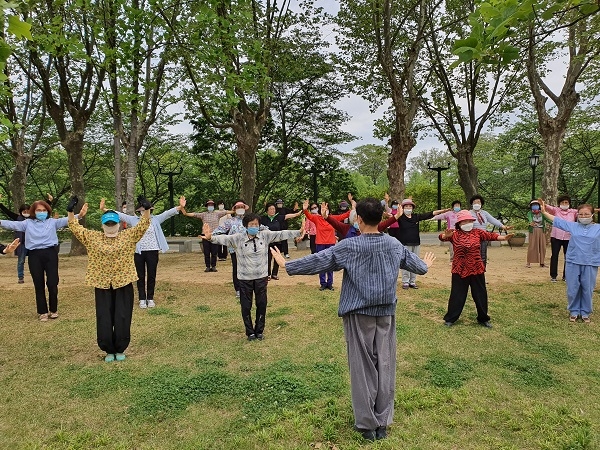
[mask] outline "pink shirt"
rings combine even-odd
[[[316,235],[316,228],[315,224],[311,221],[310,220],[306,220],[305,223],[305,231],[310,235]]]
[[[575,222],[577,221],[577,210],[571,208],[563,211],[560,207],[546,205],[547,212],[566,221]],[[551,236],[552,237],[559,240],[570,240],[570,233],[566,231],[561,230],[556,227],[552,227]]]
[[[455,229],[455,225],[457,221],[457,213],[453,211],[449,211],[444,213],[433,216],[431,220],[446,220],[447,224],[447,229]]]

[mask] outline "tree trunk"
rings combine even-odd
[[[407,157],[409,153],[416,144],[415,140],[411,133],[404,132],[397,130],[392,134],[390,142],[391,148],[388,160],[389,164],[387,172],[389,183],[389,194],[392,199],[399,201],[404,198],[405,190],[404,173],[405,175]],[[396,120],[398,123],[401,119],[397,118]],[[397,124],[397,128],[401,128]]]
[[[31,156],[24,151],[24,141],[21,136],[17,136],[12,141],[12,152],[15,165],[9,184],[9,188],[12,195],[13,210],[16,212],[20,205],[26,204],[25,189],[27,178],[27,171]]]
[[[562,142],[566,132],[566,128],[555,129],[549,132],[542,132],[540,127],[540,131],[545,148],[541,196],[549,201],[556,201],[558,194],[558,183],[560,171]]]
[[[83,161],[84,129],[68,133],[67,139],[61,142],[66,151],[68,156],[69,173],[71,185],[72,194],[79,198],[79,202],[74,211],[77,214],[85,202],[85,192],[83,179],[84,167]],[[86,255],[86,248],[74,237],[72,237],[70,254],[71,256]],[[83,225],[85,225],[85,217],[79,221]]]
[[[256,182],[256,155],[260,136],[253,133],[244,133],[242,134],[236,133],[237,149],[237,153],[242,165],[242,176],[240,197],[250,206],[250,211],[254,210],[254,194]]]
[[[456,151],[459,180],[458,183],[465,194],[467,201],[473,196],[478,193],[478,170],[473,160],[473,153],[471,149],[460,147]]]

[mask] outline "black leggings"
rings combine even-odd
[[[551,237],[550,241],[551,245],[550,273],[551,278],[557,278],[558,272],[558,260],[560,252],[561,246],[563,251],[563,257],[565,257],[569,242],[568,240],[561,240]],[[566,262],[563,262],[563,280],[565,277],[565,272]]]

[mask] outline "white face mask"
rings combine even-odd
[[[22,213],[22,216],[26,218],[29,218],[30,216],[30,214],[28,213]]]
[[[311,213],[313,214],[317,214],[318,213],[318,209],[311,209]]]
[[[411,208],[404,208],[403,212],[407,215],[411,215],[413,211],[413,209]]]
[[[476,203],[472,205],[473,210],[478,211],[481,209],[481,204]]]
[[[225,208],[223,204],[219,204],[221,205],[218,205],[218,209],[220,210],[224,210],[224,208]]]
[[[472,230],[474,226],[474,222],[466,222],[468,223],[461,224],[460,227],[462,231],[468,232]]]
[[[209,212],[213,212],[214,210],[214,206],[208,206],[207,209]]]
[[[591,217],[580,217],[579,219],[578,217],[578,222],[583,225],[588,225],[592,223],[593,218]]]
[[[121,224],[117,223],[113,225],[109,225],[103,224],[102,227],[106,237],[113,238],[117,236],[119,232],[119,227],[120,225]]]
[[[569,209],[569,205],[560,205],[560,209],[562,210],[566,210],[565,211]]]
[[[240,208],[236,209],[236,214],[239,216],[243,216],[245,213],[245,209],[243,208]]]

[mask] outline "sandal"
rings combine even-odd
[[[570,316],[569,321],[572,322],[576,322],[577,320],[577,316]]]
[[[57,319],[59,316],[57,312],[52,312],[50,313],[49,314],[49,318],[52,319]]]
[[[39,316],[39,320],[42,322],[47,322],[48,320],[48,314],[40,314]]]
[[[582,321],[585,323],[590,323],[591,321],[589,317],[582,317]]]

